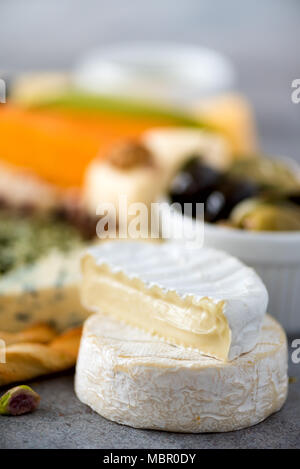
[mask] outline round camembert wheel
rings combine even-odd
[[[77,366],[75,385],[76,394],[80,400],[104,417],[116,422],[134,427],[179,432],[222,432],[236,430],[256,424],[281,408],[286,398],[288,382],[287,373],[287,346],[285,333],[277,322],[269,316],[265,317],[258,343],[253,350],[230,362],[224,362],[205,356],[196,350],[172,345],[137,329],[100,314],[92,315],[86,322],[83,333]]]

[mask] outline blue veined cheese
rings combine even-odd
[[[265,316],[257,344],[253,350],[230,362],[223,362],[203,355],[199,351],[172,345],[137,329],[100,314],[95,314],[87,320],[84,327],[76,369],[75,390],[79,399],[107,419],[133,427],[178,432],[222,432],[236,430],[257,424],[281,408],[285,401],[288,387],[287,364],[287,343],[284,331],[278,323],[268,315]]]
[[[247,267],[237,259],[221,251],[205,248],[191,247],[183,243],[168,243],[118,242],[108,242],[88,250],[82,261],[83,279],[81,285],[81,296],[83,305],[88,309],[95,312],[102,312],[122,321],[158,336],[170,343],[198,349],[203,353],[225,361],[232,360],[242,354],[249,351],[256,345],[261,325],[267,308],[268,296],[265,286],[253,269]]]
[[[88,315],[87,310],[81,306],[78,289],[80,278],[80,259],[82,252],[81,248],[65,253],[54,250],[44,257],[33,263],[14,270],[0,278],[0,330],[15,332],[34,322],[44,321],[49,322],[61,330],[82,322]]]

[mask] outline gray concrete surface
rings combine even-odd
[[[63,376],[49,378],[33,382],[32,386],[41,396],[41,406],[35,413],[17,417],[0,417],[0,448],[68,448],[113,449],[117,448],[126,449],[140,448],[147,449],[192,449],[215,448],[300,448],[300,364],[291,364],[289,373],[296,381],[290,385],[287,402],[281,411],[254,427],[239,431],[220,434],[181,434],[135,429],[111,422],[103,418],[78,401],[73,390],[73,375],[69,373]]]
[[[259,2],[232,0],[221,2],[217,0],[150,0],[131,0],[127,3],[122,0],[19,0],[0,0],[0,69],[25,70],[36,68],[63,68],[71,66],[78,57],[97,45],[133,40],[164,40],[204,45],[218,49],[232,58],[238,70],[240,88],[251,100],[255,109],[263,148],[266,152],[289,155],[300,160],[300,105],[293,104],[290,97],[292,80],[300,77],[299,45],[300,41],[300,2],[296,0],[263,0]],[[100,417],[78,402],[73,392],[71,375],[62,376],[36,382],[33,387],[42,395],[41,409],[34,414],[16,418],[0,417],[0,448],[291,448],[300,447],[300,364],[290,366],[290,375],[298,378],[297,382],[291,385],[288,400],[282,411],[253,428],[226,434],[186,435],[137,430],[117,425]]]

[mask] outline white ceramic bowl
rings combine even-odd
[[[195,222],[196,227],[199,231],[201,241],[201,233],[203,233],[203,245],[225,251],[240,259],[246,264],[254,268],[263,280],[269,292],[269,313],[279,320],[289,335],[300,333],[300,232],[253,232],[223,227],[207,223]],[[183,218],[180,212],[171,211],[171,222],[167,221],[171,240],[178,240],[178,233],[182,227]],[[162,204],[160,211],[162,225],[168,218],[170,212],[166,204]],[[191,228],[191,221],[187,220],[189,231]]]
[[[248,265],[254,268],[263,280],[269,292],[269,312],[278,319],[289,334],[300,333],[300,232],[283,232],[279,233],[263,232],[248,232],[235,229],[228,229],[214,225],[205,224],[204,235],[204,245],[224,250],[240,259]]]
[[[195,236],[195,229],[200,242],[205,246],[223,250],[233,255],[257,271],[264,282],[269,292],[269,311],[283,326],[289,335],[300,333],[300,232],[253,232],[219,226],[214,224],[197,222],[187,218],[183,221],[181,213],[174,210],[170,211],[167,204],[162,204],[160,211],[162,224],[167,220],[171,240],[175,239],[182,228],[182,223],[186,224],[187,232],[190,236]],[[298,162],[288,157],[278,156],[274,159],[283,162],[292,169],[293,173],[300,179],[300,166]]]

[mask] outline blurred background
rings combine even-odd
[[[90,50],[102,46],[131,41],[150,40],[199,45],[213,48],[227,55],[235,65],[238,78],[238,87],[249,98],[255,109],[262,148],[269,153],[288,155],[300,160],[299,143],[300,117],[300,106],[291,102],[291,81],[300,76],[299,44],[300,40],[300,4],[298,0],[263,0],[259,2],[232,0],[222,2],[215,0],[153,0],[149,1],[139,0],[112,0],[108,2],[101,0],[1,0],[0,5],[1,26],[0,31],[0,69],[12,71],[22,71],[36,69],[65,69],[71,67]]]

